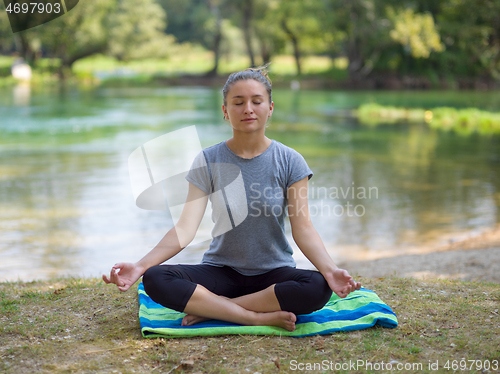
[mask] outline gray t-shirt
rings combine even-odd
[[[196,157],[191,168],[186,177],[188,181],[208,194],[212,207],[212,219],[215,223],[212,233],[213,239],[203,258],[202,263],[218,266],[228,265],[244,275],[257,275],[279,267],[288,266],[295,267],[295,262],[292,256],[293,251],[285,236],[284,220],[286,215],[287,189],[294,183],[306,177],[311,178],[313,174],[303,157],[299,153],[277,141],[272,140],[271,145],[261,154],[250,159],[242,158],[231,151],[225,141],[205,149]]]

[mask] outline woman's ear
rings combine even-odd
[[[274,102],[271,102],[270,109],[270,111],[268,117],[271,117],[272,114],[274,109]]]
[[[224,119],[224,120],[228,120],[229,118],[228,119],[227,109],[226,109],[224,104],[223,103],[222,108]]]

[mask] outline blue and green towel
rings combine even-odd
[[[333,294],[329,302],[320,310],[309,314],[297,316],[296,329],[292,332],[278,327],[264,326],[245,326],[217,320],[212,320],[200,323],[193,326],[181,326],[181,322],[185,314],[164,307],[154,302],[146,293],[141,282],[138,287],[139,299],[139,316],[142,333],[144,337],[179,337],[212,336],[233,334],[256,335],[273,335],[299,337],[330,334],[339,331],[347,331],[363,329],[378,325],[389,328],[394,328],[398,325],[396,314],[378,296],[375,292],[364,288],[350,293],[345,299]]]

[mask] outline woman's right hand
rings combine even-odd
[[[123,292],[127,291],[144,273],[144,269],[136,264],[132,263],[118,263],[113,266],[110,273],[110,276],[103,275],[102,278],[106,284],[112,283],[116,284],[119,290]]]

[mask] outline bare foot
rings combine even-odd
[[[266,326],[274,326],[281,327],[289,331],[295,331],[295,323],[297,319],[294,313],[283,311],[276,311],[278,312],[257,313],[258,317],[258,323],[255,325]]]
[[[295,315],[291,312],[279,311],[275,311],[277,312],[256,313],[257,317],[257,321],[254,325],[261,326],[274,326],[281,327],[289,331],[295,331],[295,323],[297,319]],[[206,321],[210,320],[210,318],[201,317],[187,314],[183,319],[181,325],[184,326],[190,326]]]
[[[181,325],[182,326],[190,326],[199,323],[207,321],[211,319],[211,318],[200,317],[198,316],[187,314],[183,319]],[[229,297],[221,296],[219,296],[225,299],[230,300],[230,298]]]
[[[183,319],[181,325],[184,326],[190,326],[199,323],[204,322],[210,320],[210,318],[201,317],[193,315],[187,314]]]

